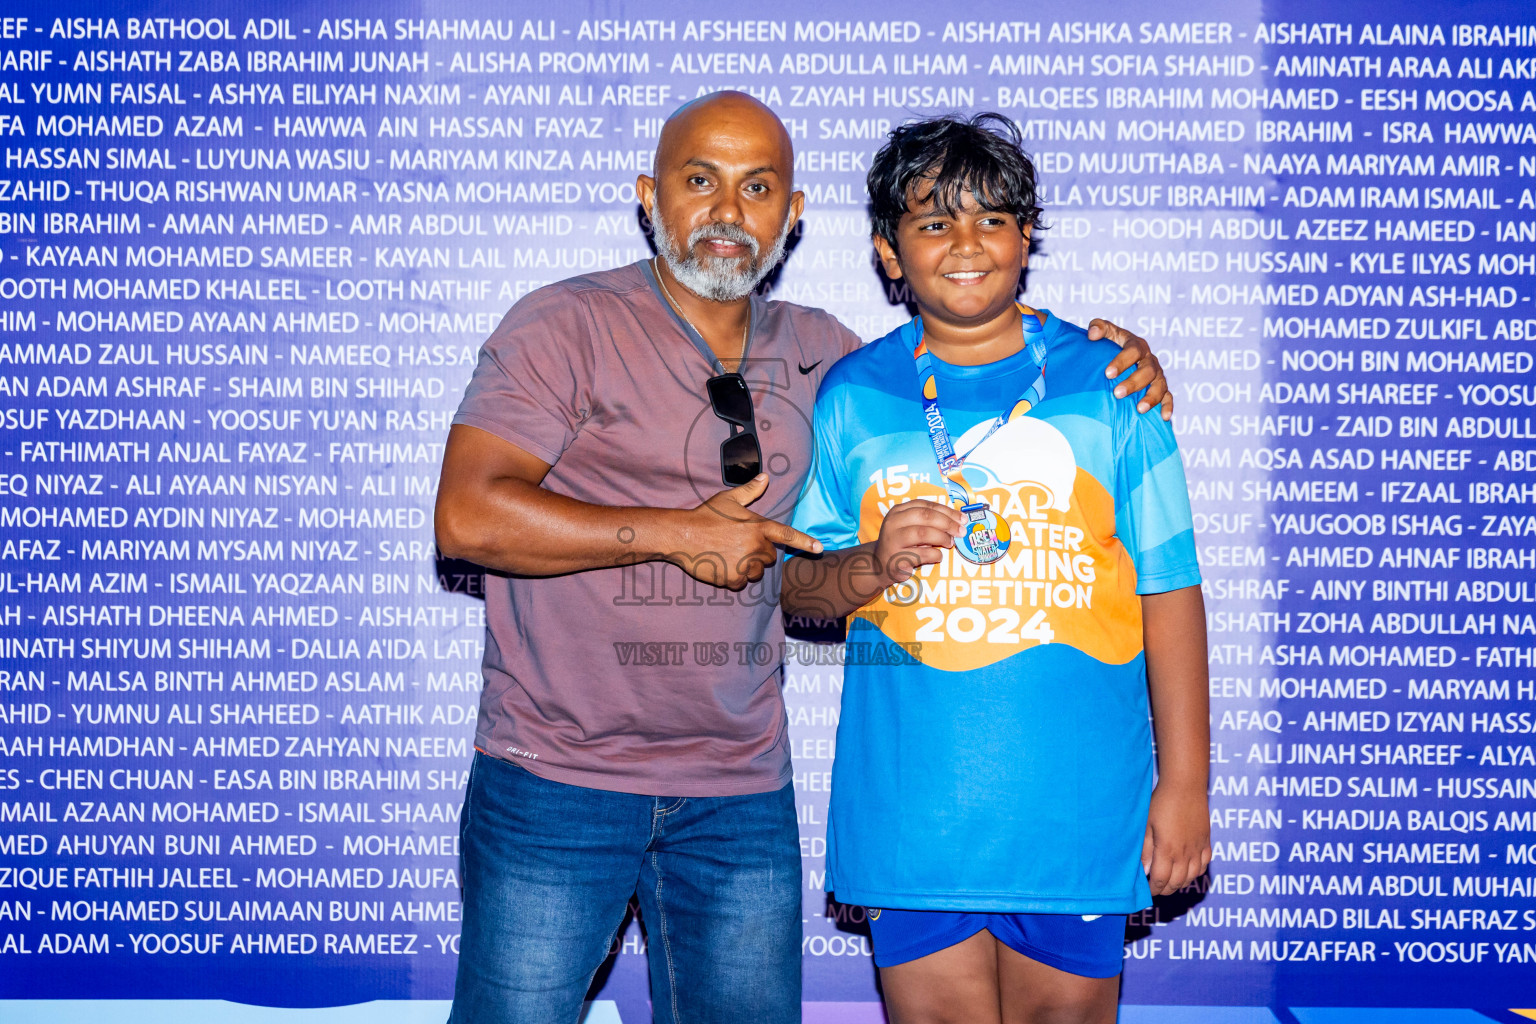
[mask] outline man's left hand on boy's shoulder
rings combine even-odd
[[[1106,376],[1112,380],[1134,364],[1137,370],[1116,387],[1114,393],[1118,399],[1146,388],[1146,393],[1138,403],[1138,412],[1145,413],[1157,405],[1161,405],[1161,415],[1164,421],[1170,421],[1173,413],[1174,400],[1159,360],[1146,340],[1126,329],[1102,318],[1095,318],[1089,322],[1087,335],[1090,340],[1108,340],[1121,346],[1122,350],[1106,368]]]

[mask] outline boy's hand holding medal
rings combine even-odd
[[[953,548],[955,539],[963,532],[963,520],[960,512],[948,505],[924,499],[916,499],[896,505],[885,517],[875,547],[874,555],[876,572],[885,580],[887,586],[903,583],[916,574],[921,566],[938,563],[942,559],[944,549]]]

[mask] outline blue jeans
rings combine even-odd
[[[632,895],[638,894],[641,919],[646,928],[654,1019],[665,1024],[791,1024],[800,1020],[801,870],[793,787],[751,796],[668,798],[596,790],[545,780],[512,763],[476,753],[460,822],[464,896],[460,955],[450,1024],[576,1024],[591,981],[609,952]]]

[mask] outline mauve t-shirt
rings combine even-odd
[[[593,788],[662,796],[738,795],[775,790],[790,781],[787,721],[780,686],[781,625],[778,566],[742,592],[701,585],[667,562],[538,578],[486,574],[487,635],[476,747],[552,780]],[[647,262],[554,283],[519,300],[485,344],[454,422],[489,432],[553,465],[542,486],[579,500],[602,505],[692,508],[722,489],[719,448],[731,428],[712,413],[704,382],[716,372],[697,339],[660,295]],[[824,311],[752,297],[751,339],[742,372],[753,394],[759,441],[771,485],[751,510],[787,523],[806,477],[811,456],[811,410],[821,377],[841,356],[858,347],[859,339]]]

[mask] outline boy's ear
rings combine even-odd
[[[1030,252],[1030,242],[1033,225],[1025,224],[1021,230],[1024,242],[1021,263],[1021,268],[1027,268]]]
[[[892,280],[898,280],[903,276],[900,262],[895,249],[887,239],[879,235],[873,235],[873,242],[876,253],[882,264],[887,277]]]

